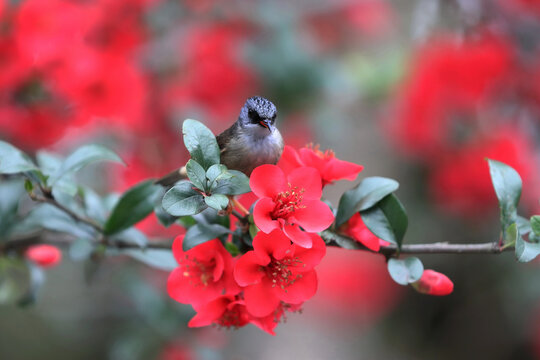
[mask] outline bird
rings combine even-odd
[[[216,137],[220,152],[221,163],[231,170],[237,170],[249,176],[256,167],[265,164],[277,164],[283,151],[284,145],[283,139],[275,124],[277,113],[276,106],[269,100],[260,96],[253,96],[246,100],[235,123],[218,135]],[[167,187],[171,186],[178,181],[187,178],[185,166],[159,179],[154,183]]]

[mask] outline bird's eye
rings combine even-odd
[[[257,111],[253,110],[249,110],[249,116],[251,120],[252,123],[257,124],[261,121],[261,119]]]

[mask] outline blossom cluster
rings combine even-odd
[[[188,251],[182,249],[184,235],[175,238],[173,253],[180,266],[170,274],[168,281],[168,291],[171,297],[182,303],[191,304],[197,313],[189,323],[192,328],[214,324],[225,327],[241,327],[250,323],[273,335],[274,328],[287,311],[298,311],[303,303],[313,297],[317,290],[317,276],[315,268],[326,254],[326,245],[317,233],[328,228],[334,221],[332,210],[321,199],[323,186],[341,179],[354,180],[363,167],[352,163],[337,159],[331,151],[322,152],[317,148],[309,147],[303,148],[298,152],[287,145],[282,160],[278,165],[262,165],[254,170],[250,178],[250,187],[258,200],[253,207],[253,220],[258,230],[252,240],[252,248],[240,256],[233,257],[218,238],[196,246]]]
[[[476,218],[495,208],[495,197],[491,188],[488,167],[484,159],[489,158],[503,162],[518,170],[524,181],[523,203],[533,212],[538,208],[540,173],[537,165],[540,160],[535,136],[540,130],[538,102],[540,95],[538,84],[540,65],[536,54],[540,46],[538,39],[527,41],[521,36],[526,25],[520,20],[524,18],[538,26],[540,19],[537,12],[513,2],[499,2],[495,5],[504,18],[485,16],[470,35],[464,37],[451,34],[434,35],[416,50],[412,58],[410,70],[400,89],[393,105],[392,116],[385,124],[385,131],[401,151],[413,158],[426,168],[429,193],[434,201],[444,210],[465,218]]]

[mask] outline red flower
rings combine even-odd
[[[285,311],[295,312],[300,310],[303,303],[297,304],[286,304],[282,302],[278,306],[271,314],[264,317],[251,317],[250,323],[258,327],[262,330],[272,335],[276,335],[274,331],[275,328],[280,321],[282,317],[285,318]]]
[[[274,329],[285,314],[285,310],[292,311],[296,311],[300,309],[301,304],[295,305],[280,303],[275,310],[268,315],[263,317],[256,317],[251,315],[246,309],[245,302],[241,296],[237,296],[227,295],[218,298],[200,306],[194,306],[197,313],[188,323],[188,327],[201,327],[214,324],[220,327],[231,328],[237,328],[242,327],[250,323],[258,327],[262,330],[272,335],[275,335]]]
[[[275,229],[282,229],[290,240],[299,245],[308,248],[312,246],[312,237],[301,230],[300,225],[306,232],[317,232],[326,229],[333,221],[334,217],[332,212],[328,206],[320,200],[322,193],[321,180],[317,170],[313,168],[303,167],[293,170],[287,177],[279,167],[273,165],[262,165],[252,172],[250,180],[250,186],[252,190],[260,199],[256,204],[253,213],[255,223],[261,231],[268,234]]]
[[[505,85],[511,70],[511,49],[505,40],[492,37],[475,42],[471,41],[463,42],[452,38],[439,38],[428,43],[418,53],[414,60],[411,74],[401,90],[401,94],[394,112],[385,130],[399,146],[403,150],[410,154],[429,161],[437,160],[439,155],[453,145],[452,142],[463,137],[463,125],[470,126],[471,120],[477,120],[477,110],[487,102],[495,100],[493,96],[502,89],[506,89]]]
[[[78,51],[74,51],[64,65],[56,69],[49,76],[54,87],[59,93],[73,102],[75,113],[74,123],[83,124],[96,119],[107,119],[107,126],[114,124],[122,125],[126,128],[138,130],[145,125],[143,120],[146,103],[146,81],[143,75],[136,66],[124,58],[94,51],[82,47]]]
[[[482,216],[497,209],[496,199],[490,177],[488,164],[486,158],[497,160],[509,165],[519,173],[523,180],[523,203],[536,206],[539,196],[537,164],[538,159],[533,140],[527,134],[512,127],[503,127],[494,130],[489,134],[479,136],[434,166],[429,178],[431,191],[437,203],[446,211],[466,218]]]
[[[181,303],[191,304],[195,306],[210,302],[222,295],[229,295],[238,293],[239,289],[235,283],[232,275],[233,263],[232,257],[217,238],[199,245],[185,252],[181,249],[184,237],[182,234],[176,238],[173,244],[172,251],[179,265],[169,276],[167,284],[167,291],[172,298]]]
[[[285,172],[289,172],[293,169],[304,166],[316,168],[321,176],[323,187],[336,181],[344,179],[353,181],[363,169],[363,166],[337,159],[332,150],[320,151],[318,146],[310,146],[302,148],[297,152],[291,146],[285,146],[279,165]]]
[[[371,232],[363,222],[361,217],[359,213],[355,213],[340,229],[344,234],[349,236],[361,243],[369,249],[373,251],[378,252],[381,245],[385,246],[389,244],[388,242],[378,238],[378,237]]]
[[[437,296],[442,296],[449,295],[453,290],[454,286],[452,281],[445,275],[436,271],[427,269],[429,270],[424,270],[421,279],[411,285],[419,292],[425,294]]]
[[[192,107],[201,108],[209,113],[209,117],[221,121],[226,120],[238,115],[238,105],[257,89],[257,78],[253,69],[243,58],[242,46],[248,34],[253,33],[244,28],[243,24],[229,23],[221,23],[208,26],[194,28],[188,32],[179,47],[181,51],[180,57],[184,59],[177,77],[175,77],[167,91],[167,105],[174,107],[176,111]],[[206,85],[212,83],[220,84],[219,88]]]
[[[248,314],[243,301],[236,296],[232,295],[225,296],[221,296],[207,303],[195,306],[194,307],[197,313],[188,323],[188,327],[198,327],[207,326],[213,324],[228,328],[232,327],[237,328],[242,327],[249,323],[250,319],[250,315]]]
[[[25,256],[30,260],[42,267],[51,267],[55,266],[60,263],[62,257],[62,253],[57,247],[50,245],[42,244],[44,245],[35,245],[28,248],[25,253]]]
[[[15,23],[15,37],[19,51],[27,60],[31,61],[37,66],[47,65],[62,58],[73,49],[84,45],[85,36],[95,22],[95,10],[91,5],[84,2],[76,2],[61,0],[29,0],[21,3],[16,14]]]
[[[300,304],[314,295],[317,288],[317,277],[314,268],[320,261],[326,252],[326,248],[322,239],[317,234],[306,234],[311,238],[313,246],[310,250],[291,244],[287,236],[279,230],[275,230],[268,234],[260,231],[255,237],[253,241],[254,250],[246,253],[238,261],[234,270],[234,276],[237,283],[244,287],[244,296],[247,309],[250,314],[257,317],[265,317],[274,312],[282,302],[289,304]]]

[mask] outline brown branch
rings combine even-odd
[[[495,243],[491,242],[487,243],[469,244],[452,244],[445,242],[440,242],[429,244],[417,244],[403,245],[399,251],[396,245],[381,246],[379,253],[388,257],[394,256],[399,253],[406,254],[499,254],[506,251],[510,251],[514,249],[513,247],[502,247]],[[350,237],[328,230],[324,230],[320,235],[328,246],[335,246],[350,249],[372,251]]]
[[[84,217],[80,216],[68,208],[61,204],[56,201],[51,195],[47,196],[42,196],[32,193],[28,194],[33,201],[49,204],[56,207],[64,212],[76,221],[79,222],[84,223],[90,226],[96,230],[101,233],[103,232],[103,228],[98,224],[92,220]]]

